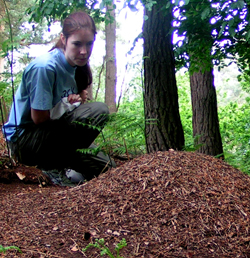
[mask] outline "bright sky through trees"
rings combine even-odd
[[[136,71],[126,71],[126,65],[129,64],[131,65],[142,61],[143,49],[143,41],[141,38],[137,43],[131,55],[128,51],[133,47],[133,43],[136,37],[142,32],[143,18],[144,11],[142,6],[138,6],[138,10],[132,11],[127,7],[123,9],[123,3],[121,2],[117,4],[117,12],[116,16],[117,22],[117,44],[116,48],[117,62],[117,92],[119,92],[121,85],[128,85],[134,76]],[[102,66],[103,58],[105,54],[105,47],[104,32],[99,31],[97,36],[92,55],[90,61],[91,66]],[[51,48],[53,44],[49,45],[32,45],[24,50],[32,57],[36,57],[41,55],[47,52]],[[61,27],[59,23],[57,23],[51,27],[49,32],[45,33],[45,38],[52,34],[59,34],[61,30]],[[173,37],[173,41],[175,44],[179,40],[178,45],[182,45],[182,41],[184,38],[184,36],[180,37],[175,30]],[[175,18],[179,16],[179,11],[176,6],[174,13]],[[218,18],[212,18],[210,22],[215,24]],[[18,55],[16,53],[16,61],[18,59]],[[178,27],[176,22],[173,26]],[[214,8],[217,8],[216,5],[213,5]],[[183,0],[179,3],[182,4]],[[138,71],[139,66],[137,66]],[[153,37],[153,31],[152,34]]]

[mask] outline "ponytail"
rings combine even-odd
[[[84,66],[77,66],[75,73],[75,78],[78,90],[78,93],[82,92],[82,91],[87,89],[92,83],[92,73],[89,65],[88,63]]]

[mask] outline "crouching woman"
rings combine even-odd
[[[104,103],[96,102],[86,103],[87,93],[86,89],[92,82],[92,76],[88,61],[91,55],[96,33],[96,28],[93,20],[89,15],[84,12],[75,12],[67,17],[63,24],[62,32],[58,41],[51,51],[35,59],[28,65],[23,74],[21,83],[16,93],[10,114],[9,120],[4,126],[3,130],[12,152],[17,157],[18,161],[26,165],[37,166],[44,170],[58,169],[56,170],[71,169],[79,176],[72,176],[73,181],[89,180],[98,175],[102,172],[115,165],[113,161],[107,156],[102,153],[97,155],[88,154],[84,154],[78,151],[79,149],[92,148],[92,144],[107,121],[109,112],[107,107]]]

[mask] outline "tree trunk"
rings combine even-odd
[[[193,135],[195,138],[195,144],[199,146],[197,152],[206,154],[214,156],[218,155],[223,154],[223,150],[222,143],[219,126],[219,122],[217,110],[217,102],[216,91],[214,85],[214,78],[213,71],[212,67],[209,71],[201,72],[202,71],[196,72],[190,75],[191,95],[192,101],[193,121],[192,119],[193,129]]]
[[[145,129],[147,149],[148,152],[163,151],[172,148],[180,151],[184,146],[184,135],[179,113],[178,96],[175,74],[175,66],[171,32],[172,10],[165,8],[166,3],[164,0],[160,0],[153,6],[152,11],[145,10],[145,15],[149,17],[144,22],[143,30],[144,44],[144,67],[145,91],[144,98],[145,116],[146,122]]]
[[[0,57],[0,80],[2,80],[2,74],[4,71],[4,58]]]
[[[2,57],[0,57],[0,80],[2,80],[2,74],[4,71],[4,58]],[[0,24],[0,35],[2,35],[2,34],[4,31],[4,25],[2,24]],[[3,36],[1,36],[0,44],[0,51],[2,50],[1,47],[2,41],[4,41]],[[1,12],[4,12],[2,11],[0,11],[0,18],[3,19],[3,16]],[[4,10],[3,6],[1,5],[0,4],[1,9]]]
[[[108,106],[111,114],[117,111],[116,106],[116,85],[117,77],[116,79],[117,74],[116,59],[116,27],[115,14],[115,10],[113,10],[113,4],[111,4],[111,7],[107,7],[107,14],[109,11],[111,18],[112,16],[113,20],[112,22],[105,25],[106,47],[106,69],[105,90],[105,102]]]
[[[92,84],[87,88],[88,96],[88,100],[93,100],[93,85]]]

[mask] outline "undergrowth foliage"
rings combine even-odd
[[[218,106],[218,110],[221,136],[222,138],[225,161],[229,164],[239,169],[243,172],[250,174],[250,123],[249,119],[250,115],[250,99],[247,94],[245,94],[246,98],[244,103],[230,102],[226,102],[227,104]],[[179,98],[180,112],[182,124],[184,129],[185,137],[185,150],[190,151],[195,151],[197,146],[194,146],[194,140],[192,134],[192,108],[191,104],[189,80],[188,73],[177,76]],[[243,94],[244,91],[244,87],[239,87]],[[221,98],[226,98],[226,96],[222,94]]]
[[[124,112],[118,112],[109,115],[108,122],[102,131],[100,127],[91,124],[91,120],[89,124],[76,121],[74,123],[82,125],[101,132],[95,141],[95,144],[98,146],[95,148],[91,148],[79,149],[78,151],[82,153],[87,154],[97,155],[101,150],[107,154],[117,156],[126,156],[127,158],[131,158],[141,154],[144,154],[146,150],[145,146],[144,125],[144,119],[142,115],[127,114]]]
[[[250,123],[249,119],[250,115],[250,99],[244,104],[240,105],[236,103],[231,102],[220,110],[219,114],[220,120],[221,133],[223,141],[225,154],[227,162],[242,171],[250,174]]]
[[[145,153],[146,149],[145,147],[144,124],[144,118],[139,116],[135,116],[131,114],[127,114],[118,112],[110,115],[109,123],[105,127],[103,131],[96,140],[96,143],[104,149],[106,153],[121,156],[125,155],[131,157],[133,157]]]
[[[1,245],[0,246],[0,253],[7,253],[5,252],[9,250],[13,250],[13,249],[18,251],[18,252],[22,253],[21,249],[19,247],[13,246],[9,246],[5,247]]]
[[[89,248],[93,247],[99,249],[100,251],[101,256],[106,255],[110,257],[111,258],[122,258],[124,257],[120,256],[120,250],[125,247],[127,246],[127,244],[125,238],[124,238],[117,244],[115,248],[116,254],[117,255],[112,254],[111,250],[105,245],[105,241],[102,237],[102,239],[97,239],[96,238],[95,243],[91,243],[87,245],[88,246],[81,251],[86,252]]]
[[[225,161],[231,165],[239,169],[243,172],[250,174],[250,124],[249,120],[250,114],[250,98],[246,97],[245,103],[229,102],[227,105],[219,106],[218,110],[221,136],[222,137]],[[109,123],[105,128],[103,133],[105,141],[104,145],[108,153],[115,153],[119,155],[127,154],[138,155],[146,152],[144,129],[145,122],[143,110],[143,100],[137,99],[131,102],[126,101],[117,114],[112,115]],[[192,133],[192,111],[189,82],[188,74],[180,75],[177,76],[179,98],[180,114],[185,136],[185,145],[184,150],[189,151],[194,151],[201,146],[194,146],[194,140]],[[103,142],[103,138],[98,138],[99,143]]]

